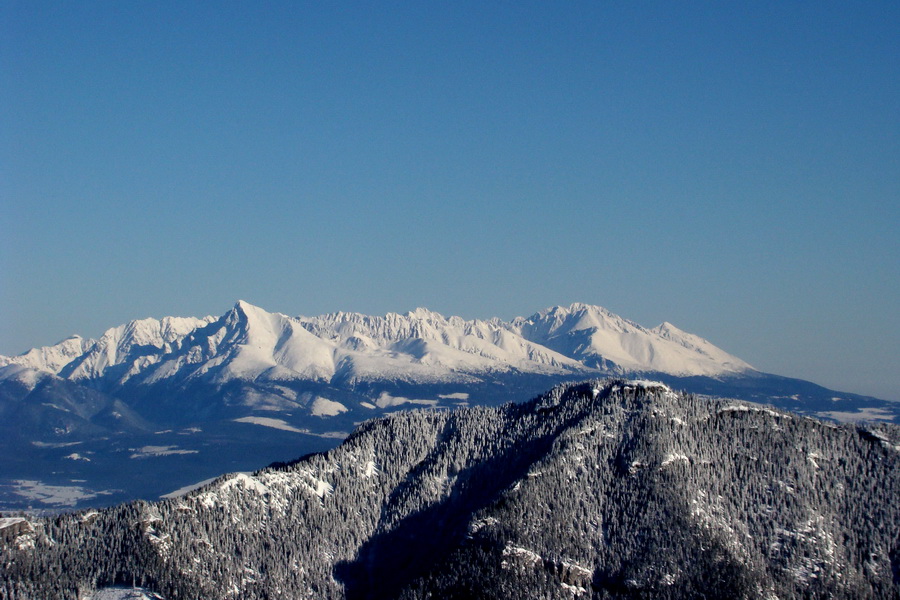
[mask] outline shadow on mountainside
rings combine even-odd
[[[456,480],[446,499],[403,518],[391,529],[375,533],[360,549],[355,560],[342,562],[335,566],[334,577],[345,586],[346,599],[351,600],[374,600],[397,597],[408,584],[429,572],[459,546],[467,534],[469,521],[475,513],[496,501],[504,490],[526,476],[531,466],[548,454],[559,434],[583,418],[590,409],[590,403],[579,404],[579,408],[569,415],[564,397],[556,406],[537,408],[539,413],[550,417],[542,423],[553,422],[552,413],[559,414],[560,420],[546,431],[527,431],[500,452],[456,472]],[[447,436],[459,435],[455,430],[442,434],[443,439],[431,454],[410,473],[409,483],[396,489],[385,506],[393,506],[395,500],[407,492],[406,486],[415,485],[416,475],[427,472],[430,463],[438,459],[445,447]],[[511,406],[507,427],[515,426],[517,412],[536,410],[533,406]]]

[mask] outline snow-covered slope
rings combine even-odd
[[[622,372],[651,371],[680,376],[700,375],[711,376],[752,370],[750,365],[718,348],[700,337],[682,331],[667,322],[653,329],[647,329],[597,306],[576,303],[568,307],[556,306],[526,318],[515,319],[509,325],[510,329],[521,336],[576,360],[588,367]]]
[[[85,339],[76,335],[64,340],[55,345],[32,349],[21,355],[12,357],[0,356],[0,366],[15,365],[32,369],[54,373],[58,373],[62,368],[83,355],[95,344],[95,340]]]
[[[403,315],[390,313],[382,317],[340,312],[316,317],[287,317],[240,301],[222,317],[142,319],[109,330],[97,341],[73,337],[52,347],[36,349],[17,357],[0,357],[0,366],[11,364],[54,373],[71,380],[103,380],[108,385],[121,385],[133,378],[146,384],[174,378],[183,380],[202,378],[221,383],[233,380],[258,381],[300,380],[350,383],[375,380],[429,382],[466,381],[485,373],[519,372],[547,375],[604,372],[657,372],[675,375],[720,375],[750,370],[751,366],[702,339],[666,323],[649,330],[598,307],[582,304],[547,309],[529,317],[506,322],[498,319],[471,321],[443,315],[421,308]]]
[[[12,357],[0,356],[0,366],[15,365],[56,374],[74,381],[103,378],[111,368],[118,367],[116,376],[125,379],[159,360],[161,356],[173,351],[184,337],[198,328],[214,320],[214,317],[198,318],[166,317],[160,320],[150,318],[133,321],[107,330],[99,340],[85,339],[75,335],[53,346],[33,349],[21,355]]]
[[[107,330],[99,340],[91,346],[87,352],[61,369],[59,374],[72,380],[96,379],[104,376],[111,367],[120,367],[116,375],[124,380],[158,361],[162,355],[173,351],[187,334],[213,320],[211,316],[204,319],[191,318],[166,317],[160,320],[150,318],[132,321],[126,324]]]
[[[150,383],[173,377],[197,378],[206,377],[221,383],[236,379],[254,381],[261,378],[272,380],[285,379],[328,380],[334,370],[333,345],[310,334],[294,319],[278,313],[270,313],[240,300],[233,309],[220,318],[184,337],[177,350],[164,356],[148,371],[145,382]]]
[[[585,368],[580,363],[525,339],[495,321],[465,320],[459,317],[446,318],[435,312],[420,308],[404,315],[390,313],[383,317],[375,317],[354,313],[335,313],[314,318],[299,317],[303,326],[318,337],[334,343],[343,375],[352,380],[379,378],[387,375],[402,379],[421,378],[445,379],[465,373],[515,370],[532,373],[553,373],[578,372]]]
[[[208,376],[221,383],[236,379],[255,381],[286,381],[296,379],[329,382],[354,382],[362,380],[396,380],[426,382],[464,381],[472,374],[513,369],[533,373],[579,372],[585,368],[580,363],[528,341],[497,324],[444,317],[423,309],[403,315],[393,314],[375,317],[352,313],[337,313],[311,318],[271,313],[240,300],[232,310],[219,320],[195,331],[181,341],[179,349],[160,359],[147,373],[146,384],[176,376],[192,378]]]

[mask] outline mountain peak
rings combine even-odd
[[[234,310],[242,313],[257,312],[267,312],[261,308],[253,304],[242,299],[238,299],[235,304],[233,308]]]
[[[405,316],[411,318],[430,320],[438,320],[442,321],[445,320],[444,316],[439,313],[423,307],[417,307],[416,309],[407,312]]]
[[[87,351],[95,344],[95,340],[85,339],[77,335],[73,335],[52,346],[48,346],[32,349],[18,356],[12,357],[0,357],[0,366],[11,364],[49,372],[56,374],[64,367]]]
[[[653,371],[682,376],[691,375],[710,376],[753,369],[748,364],[718,348],[702,338],[684,332],[667,322],[652,330],[617,315],[602,307],[580,303],[574,303],[569,306],[555,306],[539,312],[527,319],[516,319],[509,325],[527,338],[591,367],[614,372],[632,372]]]
[[[567,307],[557,306],[556,309],[562,309],[566,310],[570,313],[585,312],[602,312],[606,310],[601,307],[596,305],[592,305],[581,302],[574,302]]]
[[[233,308],[226,316],[234,325],[245,331],[246,333],[252,330],[258,333],[261,330],[271,330],[273,327],[278,329],[277,321],[290,318],[280,313],[271,313],[260,307],[243,300],[238,300],[235,304]]]
[[[575,302],[567,306],[561,305],[556,305],[540,311],[531,317],[531,319],[553,317],[559,320],[571,318],[588,317],[601,320],[611,319],[621,319],[621,318],[602,306],[589,304],[580,302]]]
[[[685,332],[668,321],[665,321],[659,325],[651,330],[652,331],[662,334],[665,333],[676,333],[680,334]]]

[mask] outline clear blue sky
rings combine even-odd
[[[376,314],[422,307],[469,318],[524,316],[547,306],[577,301],[598,304],[648,327],[665,320],[708,339],[765,371],[809,379],[836,389],[900,398],[900,2],[446,2],[57,2],[4,0],[0,13],[0,354],[14,354],[76,334],[95,337],[108,327],[145,316],[222,314],[240,297],[270,310],[295,315],[347,310]]]

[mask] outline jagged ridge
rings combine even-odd
[[[676,375],[717,375],[747,371],[752,367],[703,340],[667,324],[649,330],[598,307],[581,304],[554,308],[508,322],[497,319],[469,321],[421,309],[402,315],[391,313],[381,318],[352,313],[293,318],[240,301],[223,317],[142,319],[109,330],[97,341],[72,338],[52,347],[37,349],[16,357],[0,357],[0,365],[15,365],[50,372],[75,381],[103,379],[108,387],[124,384],[132,379],[146,384],[173,378],[185,380],[207,376],[221,383],[235,379],[346,381],[372,380],[465,381],[483,372],[512,371],[547,374],[606,372],[617,373],[650,371]]]

